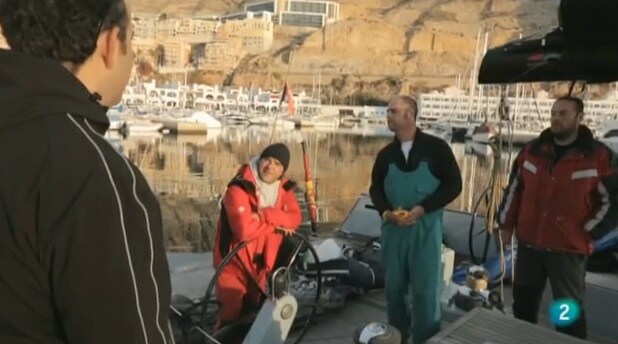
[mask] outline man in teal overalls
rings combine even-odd
[[[442,244],[443,230],[442,225],[443,209],[461,193],[462,183],[460,171],[450,146],[442,139],[424,133],[416,127],[417,103],[413,98],[406,96],[397,96],[389,103],[387,115],[388,128],[395,133],[395,139],[378,153],[373,167],[370,194],[373,204],[383,218],[381,233],[382,251],[382,261],[386,276],[386,295],[388,323],[398,329],[405,341],[411,334],[414,344],[423,343],[440,330],[441,317],[440,294],[442,275]]]

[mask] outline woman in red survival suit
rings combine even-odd
[[[290,234],[299,227],[302,219],[301,210],[294,194],[295,182],[283,176],[289,165],[290,153],[286,145],[277,142],[265,148],[259,157],[241,166],[236,176],[230,183],[222,200],[221,211],[216,234],[213,256],[214,267],[218,268],[224,257],[242,242],[249,241],[246,247],[240,250],[235,258],[228,263],[220,275],[216,284],[217,301],[220,305],[217,324],[218,328],[239,318],[244,306],[250,307],[259,305],[261,293],[250,279],[249,274],[257,281],[261,289],[265,290],[267,277],[274,267],[283,238],[282,233]]]

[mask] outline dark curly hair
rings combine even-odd
[[[11,49],[43,58],[56,60],[80,65],[93,54],[96,48],[96,43],[100,32],[116,27],[120,29],[119,37],[122,42],[126,42],[129,20],[125,0],[0,0],[0,23],[4,35]]]

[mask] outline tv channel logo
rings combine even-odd
[[[555,300],[550,306],[550,320],[553,325],[557,327],[563,327],[571,325],[578,320],[581,314],[581,310],[578,302],[572,299],[561,299],[559,300]]]

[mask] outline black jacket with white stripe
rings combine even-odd
[[[105,109],[95,102],[86,88],[66,69],[56,62],[37,59],[27,55],[0,49],[0,219],[0,343],[90,343],[172,343],[169,323],[170,279],[163,241],[161,213],[158,202],[139,170],[102,138],[109,125]]]

